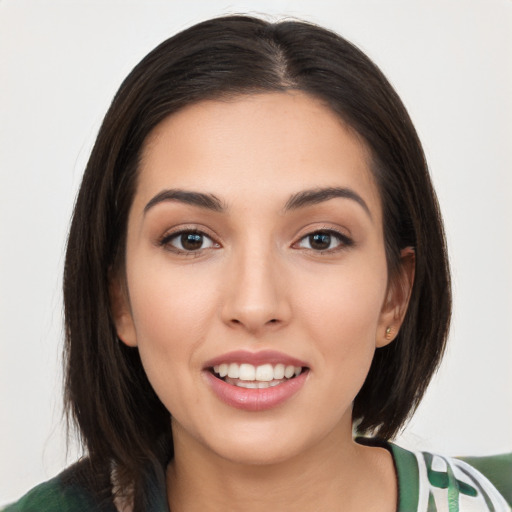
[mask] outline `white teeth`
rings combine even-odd
[[[220,364],[218,368],[218,372],[216,371],[220,376],[220,377],[224,377],[227,376],[228,372],[228,368],[229,368],[228,364],[224,363],[222,364]]]
[[[285,367],[284,375],[286,378],[290,378],[294,375],[295,371],[295,370],[294,366],[289,365]]]
[[[272,387],[279,385],[283,381],[261,382],[257,382],[255,381],[251,382],[239,380],[238,382],[234,383],[235,386],[250,389],[260,389]]]
[[[274,368],[274,379],[283,379],[285,375],[285,366],[282,364],[277,364]]]
[[[231,363],[229,366],[227,376],[230,378],[239,378],[239,365],[236,363]]]
[[[278,385],[281,383],[277,381],[273,381],[271,382],[258,382],[258,388],[260,389],[277,386]]]
[[[227,377],[234,379],[240,379],[241,381],[250,382],[257,381],[264,384],[291,378],[300,375],[302,371],[302,367],[298,366],[279,364],[274,365],[270,364],[265,364],[256,366],[246,363],[239,364],[237,363],[222,363],[213,367],[214,372],[222,378]],[[259,387],[257,386],[247,386],[243,385],[242,387]],[[269,387],[267,386],[259,386],[262,387]]]
[[[254,366],[249,364],[241,364],[240,367],[239,373],[239,377],[241,380],[248,381],[254,381],[255,379],[256,374],[256,370]]]
[[[236,386],[251,389],[257,389],[259,383],[257,382],[250,382],[244,381],[240,381],[235,384]]]
[[[263,365],[259,366],[256,369],[256,375],[255,380],[261,381],[268,382],[272,381],[274,377],[274,373],[272,365],[268,364]]]

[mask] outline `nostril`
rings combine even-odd
[[[256,331],[265,327],[274,329],[273,328],[278,326],[283,322],[278,318],[272,318],[268,320],[262,319],[249,318],[245,320],[243,318],[241,319],[235,317],[229,320],[229,325],[233,328],[238,328],[241,326],[245,327],[248,331]]]

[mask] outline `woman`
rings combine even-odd
[[[296,21],[271,24],[249,17],[229,17],[202,22],[159,45],[126,78],[105,118],[83,178],[68,241],[64,285],[67,345],[66,402],[87,447],[87,457],[6,510],[262,510],[271,507],[280,510],[510,510],[500,491],[503,470],[494,484],[468,464],[448,458],[408,452],[389,443],[417,406],[443,353],[450,316],[450,283],[442,223],[419,140],[399,98],[377,68],[360,51],[334,33]],[[353,431],[373,438],[353,439]]]

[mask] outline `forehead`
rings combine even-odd
[[[153,130],[143,147],[137,195],[146,199],[166,188],[181,188],[205,191],[232,200],[236,198],[260,196],[261,201],[272,198],[279,200],[303,189],[339,186],[353,188],[375,209],[380,210],[380,201],[376,185],[369,166],[370,159],[369,152],[360,137],[351,129],[330,109],[319,100],[300,92],[287,92],[241,96],[225,100],[208,100],[193,104],[168,117]]]

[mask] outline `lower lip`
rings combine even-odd
[[[262,411],[274,408],[288,400],[299,391],[305,382],[307,376],[308,370],[302,372],[299,376],[295,377],[275,386],[261,389],[248,389],[229,384],[213,375],[210,371],[204,371],[205,375],[212,390],[219,399],[231,407],[248,411]]]

